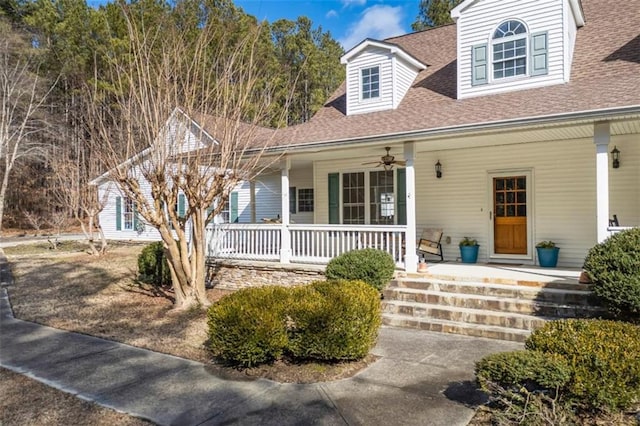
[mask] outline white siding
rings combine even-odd
[[[640,226],[640,135],[613,136],[610,143],[609,150],[610,152],[615,145],[620,151],[620,166],[617,170],[612,168],[612,161],[609,162],[610,217],[616,214],[619,220],[621,226]]]
[[[261,175],[255,182],[255,204],[256,222],[261,223],[263,218],[268,218],[272,219],[281,216],[281,208],[280,173]],[[251,199],[250,186],[249,182],[244,182],[235,189],[238,194],[238,221],[241,223],[251,223]]]
[[[395,87],[395,92],[393,100],[393,108],[396,109],[413,83],[418,73],[416,69],[405,61],[399,58],[395,58],[395,77],[393,83]]]
[[[573,56],[577,31],[577,25],[568,0],[563,1],[564,24],[565,26],[565,34],[564,53],[565,57],[564,74],[565,81],[569,81],[571,72]]]
[[[303,189],[314,189],[313,180],[313,168],[306,168],[304,169],[291,169],[289,174],[290,180],[290,185],[298,190]],[[314,223],[314,212],[298,212],[291,215],[291,220],[298,224],[310,224]],[[314,210],[318,208],[318,204],[314,201]],[[314,199],[315,197],[315,189],[314,191]],[[297,200],[300,199],[298,195]]]
[[[580,267],[589,248],[596,244],[596,203],[595,146],[591,138],[427,152],[418,152],[416,164],[417,235],[426,227],[442,227],[444,231],[443,246],[446,259],[455,260],[460,257],[458,243],[464,236],[476,238],[481,245],[479,262],[488,262],[492,227],[489,215],[493,208],[489,174],[493,172],[512,172],[516,175],[525,171],[531,173],[530,190],[534,199],[528,207],[528,217],[532,224],[532,246],[543,240],[554,240],[561,248],[559,262],[560,266]],[[640,225],[640,146],[634,136],[613,137],[610,148],[616,145],[622,152],[620,169],[610,170],[611,200],[611,213],[617,214],[624,226]],[[318,162],[315,166],[316,223],[328,223],[328,186],[327,177],[329,173],[363,170],[360,158]],[[443,166],[443,178],[435,178],[434,164],[439,160]],[[531,258],[521,262],[533,263],[535,253],[531,253]]]
[[[389,109],[393,108],[393,73],[392,60],[389,51],[385,49],[372,47],[362,52],[352,59],[347,66],[347,115],[356,114]],[[375,66],[380,66],[380,97],[376,99],[361,100],[361,70]]]
[[[484,95],[562,83],[566,82],[564,66],[565,53],[564,44],[563,5],[566,0],[541,0],[533,1],[511,0],[485,0],[476,2],[463,12],[457,23],[458,39],[458,98]],[[493,33],[499,24],[509,19],[516,19],[524,22],[528,28],[528,35],[548,31],[548,74],[531,77],[523,76],[493,81],[491,41]],[[472,46],[486,43],[489,47],[488,56],[488,84],[472,86],[471,59]],[[528,55],[526,63],[530,66],[531,59]]]

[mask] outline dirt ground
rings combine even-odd
[[[205,363],[220,377],[235,379],[264,377],[283,382],[306,383],[335,380],[350,376],[375,361],[373,355],[360,362],[350,363],[322,364],[317,363],[295,364],[284,361],[265,366],[242,370],[230,369],[215,362],[207,349],[206,311],[199,309],[183,312],[172,311],[172,292],[164,292],[137,281],[137,256],[143,246],[139,244],[111,244],[106,255],[99,257],[88,256],[82,243],[63,242],[58,250],[52,251],[47,243],[35,245],[10,247],[5,249],[16,282],[9,290],[15,317],[58,328],[87,334],[112,340]],[[59,424],[136,425],[147,424],[140,420],[98,407],[24,377],[5,370],[0,370],[0,411],[0,425],[55,425]],[[210,301],[214,302],[230,292],[211,288],[207,293]]]
[[[151,423],[87,402],[61,391],[52,388],[19,374],[0,368],[0,421],[0,425],[7,426],[17,425],[24,426],[57,426],[61,425],[94,426],[141,426],[150,425]]]

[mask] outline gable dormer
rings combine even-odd
[[[577,28],[584,25],[584,17],[579,0],[465,0],[450,12],[457,25],[457,76],[458,98],[464,98],[566,83],[569,81]]]
[[[346,97],[347,115],[394,109],[397,107],[420,71],[426,69],[425,65],[396,45],[389,43],[366,39],[341,57],[341,63],[346,65]]]

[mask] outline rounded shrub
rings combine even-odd
[[[631,320],[636,322],[640,321],[640,228],[633,228],[616,234],[590,249],[585,260],[584,268],[594,284],[593,289],[594,296],[617,318]]]
[[[344,253],[334,258],[328,263],[325,273],[326,277],[330,280],[361,280],[380,291],[393,277],[395,266],[395,262],[390,254],[382,250],[367,248],[368,249],[355,250]]]
[[[526,343],[526,349],[561,355],[568,361],[571,369],[571,379],[567,387],[570,396],[590,409],[624,409],[640,401],[640,327],[629,323],[601,320],[570,319],[549,322],[531,334]]]
[[[157,286],[171,285],[171,277],[169,267],[165,256],[163,242],[154,242],[144,247],[139,255],[137,260],[138,264],[138,269],[139,279],[143,282]]]
[[[334,361],[341,360],[354,360],[364,358],[375,343],[381,322],[381,308],[378,291],[362,281],[318,281],[307,286],[294,289],[293,302],[289,311],[292,324],[289,334],[289,351],[296,358]]]
[[[477,362],[475,370],[478,383],[483,390],[492,391],[492,384],[496,384],[503,388],[515,391],[524,388],[529,392],[540,390],[547,390],[555,392],[556,389],[561,389],[568,383],[571,376],[571,370],[566,359],[560,355],[553,353],[547,353],[535,351],[515,351],[509,352],[492,354]]]
[[[288,343],[286,324],[287,320],[285,309],[289,304],[290,292],[286,288],[274,286],[244,289],[224,297],[208,309],[209,344],[213,354],[229,364],[244,367],[248,367],[273,361],[281,357]]]

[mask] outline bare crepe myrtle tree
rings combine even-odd
[[[125,8],[124,13],[128,27],[130,47],[127,55],[110,55],[114,59],[109,64],[113,86],[109,92],[101,91],[98,84],[93,88],[93,137],[100,147],[100,159],[106,172],[104,178],[112,182],[121,196],[134,204],[138,222],[157,229],[162,239],[169,265],[175,297],[174,309],[185,309],[195,305],[209,305],[205,291],[205,226],[222,211],[230,193],[239,182],[253,179],[268,163],[263,151],[272,141],[274,132],[258,125],[269,121],[271,83],[258,59],[257,50],[262,36],[260,27],[256,27],[238,40],[229,42],[218,26],[206,22],[202,24],[196,37],[173,26],[148,28],[137,24],[128,16]],[[175,208],[183,195],[185,200],[184,213]]]
[[[44,112],[45,101],[56,83],[49,85],[38,76],[37,58],[23,40],[11,30],[10,25],[0,19],[0,31],[3,35],[0,41],[0,162],[0,228],[1,230],[6,195],[12,170],[20,159],[43,157],[46,151],[46,147],[42,140],[43,133],[48,129],[50,125]]]

